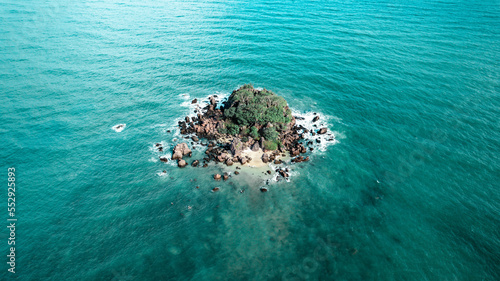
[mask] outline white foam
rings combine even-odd
[[[116,132],[120,132],[124,130],[126,126],[126,124],[118,124],[112,127],[112,129]]]
[[[303,143],[307,145],[307,142],[312,141],[313,142],[312,146],[304,145],[307,147],[313,147],[315,151],[319,151],[324,152],[331,145],[339,144],[338,137],[340,133],[331,129],[332,125],[330,122],[333,118],[336,122],[340,122],[339,118],[317,113],[316,115],[312,112],[300,112],[296,110],[292,109],[292,116],[300,117],[296,119],[296,125],[301,126],[309,130],[309,133],[303,133],[304,139]],[[315,137],[311,133],[312,131],[317,132],[321,128],[328,128],[328,133],[321,135],[316,133]],[[321,118],[317,121],[313,123],[312,119],[317,116]],[[319,144],[316,140],[320,140]]]

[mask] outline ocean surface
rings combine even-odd
[[[0,280],[440,280],[500,280],[500,1],[260,1],[24,1],[2,0],[0,4],[0,111],[1,207]],[[268,193],[261,193],[262,179],[242,174],[218,183],[211,176],[224,170],[221,165],[181,169],[157,159],[175,146],[177,120],[192,112],[190,100],[216,94],[223,97],[247,82],[284,96],[295,113],[311,119],[315,111],[338,140],[308,153],[311,161],[290,166],[293,172],[289,182],[270,183]],[[16,168],[16,274],[8,273],[7,168]],[[113,125],[127,124],[123,132],[114,132]],[[166,148],[163,154],[153,148],[160,141]],[[204,153],[197,147],[190,162]],[[221,191],[210,192],[217,185]]]

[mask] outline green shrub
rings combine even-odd
[[[225,128],[219,128],[218,131],[220,134],[227,134],[227,129]]]
[[[273,141],[277,140],[279,135],[275,128],[274,127],[270,127],[268,128],[264,128],[262,131],[262,136],[267,140]]]
[[[267,150],[274,150],[278,149],[278,141],[265,140],[263,144],[264,148]]]
[[[291,122],[292,118],[291,112],[284,98],[277,95],[272,92],[265,89],[258,91],[255,90],[252,85],[247,84],[232,93],[224,107],[224,116],[230,119],[236,124],[243,126],[249,126],[257,124],[264,125],[268,123],[279,124],[287,124]]]
[[[239,134],[239,126],[235,124],[229,123],[226,124],[227,132],[227,133],[231,135],[235,135]]]
[[[253,125],[250,129],[249,135],[254,139],[258,139],[259,137],[258,129],[254,126]]]
[[[242,137],[241,141],[244,142],[248,142],[249,138],[248,140],[248,137],[244,136],[246,137]]]

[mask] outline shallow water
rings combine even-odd
[[[17,280],[500,280],[500,189],[500,133],[498,119],[500,111],[500,6],[497,1],[417,1],[410,3],[383,1],[289,1],[274,3],[263,1],[143,1],[139,3],[128,1],[86,1],[79,3],[6,0],[0,10],[0,123],[2,171],[14,165],[17,172]],[[320,113],[339,142],[310,154],[311,161],[294,165],[291,181],[275,183],[265,195],[258,190],[263,181],[242,174],[224,182],[214,182],[211,175],[221,171],[221,167],[177,169],[173,164],[160,162],[153,148],[156,141],[171,149],[176,132],[166,132],[190,111],[189,102],[213,94],[226,95],[237,87],[249,82],[284,96],[296,113]],[[15,280],[3,263],[2,279]],[[127,124],[121,133],[111,128],[118,124]],[[1,192],[1,201],[7,202],[6,192]],[[220,186],[220,192],[210,193],[214,186]],[[7,230],[0,235],[7,241]],[[165,169],[167,176],[157,175]]]

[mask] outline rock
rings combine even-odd
[[[191,166],[196,167],[199,165],[199,160],[196,160],[192,162]]]
[[[262,192],[267,192],[268,190],[268,188],[266,187],[261,187],[260,190]]]
[[[233,164],[233,160],[231,159],[227,159],[226,162],[227,167],[228,166],[232,166]]]
[[[208,167],[208,164],[205,164],[201,167],[205,168]]]
[[[216,105],[217,103],[215,98],[213,97],[215,96],[210,96],[209,98],[211,106],[212,105]]]
[[[159,146],[161,147],[158,147],[158,149],[161,153],[163,151],[163,147]]]
[[[243,165],[247,163],[248,161],[247,157],[243,156],[244,157],[240,157],[240,163]]]
[[[269,156],[268,155],[264,153],[261,158],[264,163],[268,163],[269,161]]]
[[[179,161],[178,159],[178,167],[182,168],[186,166],[187,164],[188,163],[184,160],[180,159]]]
[[[285,178],[289,177],[289,175],[283,170],[279,170],[280,175]]]
[[[312,121],[313,122],[315,122],[319,120],[321,118],[319,116],[315,116]]]
[[[277,159],[277,160],[274,161],[274,164],[277,165],[282,164],[282,161]]]
[[[219,174],[215,174],[214,177],[215,180],[220,180],[221,179],[221,175]]]
[[[229,177],[228,173],[224,173],[223,178],[225,182]]]
[[[197,103],[197,99],[196,98],[192,100],[192,104],[196,104]]]
[[[234,173],[235,175],[239,175],[239,171],[235,171]]]
[[[200,139],[196,136],[194,136],[191,138],[194,142],[198,142],[199,140]]]
[[[212,192],[216,192],[220,190],[220,188],[219,187],[215,187],[210,191]]]
[[[271,170],[267,170],[267,174],[271,175],[270,174],[273,172]]]
[[[321,143],[321,140],[319,139],[314,140],[317,142],[315,143]]]
[[[255,142],[251,148],[251,150],[255,152],[259,150],[260,149],[259,142]]]
[[[303,146],[301,146],[300,149],[300,153],[306,153],[307,151],[307,149]]]
[[[161,147],[163,145],[160,143],[156,143],[156,147]]]
[[[185,122],[188,123],[190,123],[190,117],[186,116],[185,118]]]
[[[175,146],[173,150],[173,154],[172,159],[174,160],[178,159],[182,159],[183,156],[187,155],[191,155],[192,151],[191,151],[186,143],[180,143]]]
[[[159,157],[160,161],[164,162],[168,162],[168,157],[166,156],[161,156]]]
[[[238,138],[234,138],[231,143],[230,148],[231,152],[233,155],[234,156],[240,156],[241,154],[242,148],[243,150],[243,145],[240,139]]]
[[[327,132],[327,128],[325,127],[323,128],[321,128],[318,132],[318,134],[326,134]]]

